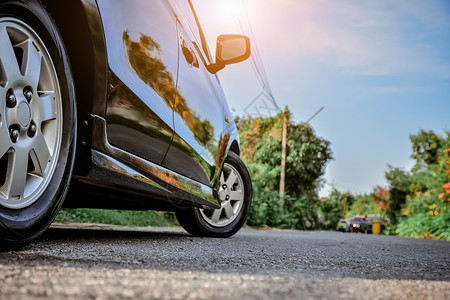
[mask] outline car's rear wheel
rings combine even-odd
[[[75,148],[76,126],[75,101],[72,78],[64,45],[56,27],[43,7],[36,1],[10,1],[0,3],[0,245],[24,245],[41,235],[49,226],[58,212],[64,198],[72,172]]]
[[[229,237],[236,233],[245,223],[251,203],[252,193],[251,178],[245,165],[237,154],[230,152],[225,161],[222,172],[220,176],[219,195],[221,202],[221,208],[217,209],[201,208],[195,207],[176,211],[176,216],[181,226],[187,231],[193,235],[198,236],[221,237]]]

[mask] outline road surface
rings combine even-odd
[[[55,224],[42,239],[20,250],[0,252],[0,299],[134,299],[350,299],[450,299],[450,242],[396,237],[334,232],[279,230],[242,230],[230,239],[198,238],[189,236],[181,228],[130,228],[85,224]]]

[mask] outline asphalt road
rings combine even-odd
[[[243,230],[233,237],[228,239],[197,238],[189,236],[180,228],[128,228],[109,226],[55,224],[41,240],[18,251],[0,252],[0,299],[21,299],[34,298],[57,299],[302,299],[352,299],[356,298],[375,299],[450,299],[450,242],[382,236],[334,232],[278,230]]]

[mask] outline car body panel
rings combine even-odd
[[[171,7],[167,1],[157,1],[135,0],[131,1],[109,0],[97,0],[104,27],[107,49],[109,67],[118,80],[110,81],[110,89],[106,111],[106,117],[108,140],[113,145],[155,163],[161,164],[170,145],[173,135],[173,113],[172,106],[176,91],[175,83],[178,66],[178,47],[176,25],[176,21]]]
[[[238,132],[216,74],[209,73],[205,67],[212,62],[204,41],[200,41],[201,27],[195,29],[192,20],[187,23],[181,12],[192,4],[186,0],[169,0],[157,1],[135,0],[126,1],[114,0],[68,0],[64,3],[53,0],[42,0],[52,15],[58,15],[57,23],[67,43],[75,47],[69,51],[71,61],[82,62],[88,51],[93,58],[93,66],[75,67],[76,87],[85,85],[86,93],[77,94],[79,109],[78,142],[74,183],[70,203],[70,207],[100,207],[95,201],[81,201],[76,195],[83,185],[93,185],[130,194],[136,192],[148,204],[157,199],[173,204],[218,207],[219,201],[215,187],[225,158],[229,150],[240,154]],[[64,6],[79,7],[76,17],[86,23],[89,30],[83,52],[77,53],[81,43],[75,37],[74,18],[67,22],[59,13]],[[180,35],[197,57],[199,66],[192,66],[187,62]],[[98,121],[103,121],[105,143],[98,143]],[[94,76],[83,78],[84,72],[90,72]],[[157,167],[158,172],[152,172],[150,166]],[[116,207],[127,207],[118,201]],[[128,197],[123,197],[124,202],[129,201]],[[171,176],[160,176],[163,172]],[[180,107],[181,99],[186,100]],[[115,149],[112,153],[107,149]]]
[[[72,71],[77,101],[77,117],[78,121],[77,132],[77,146],[74,173],[78,175],[86,175],[92,163],[91,143],[92,127],[91,115],[97,115],[104,118],[105,113],[108,78],[108,67],[105,38],[103,28],[102,20],[95,0],[67,0],[63,1],[53,0],[40,0],[52,17],[62,36],[69,56],[69,60]],[[70,14],[65,13],[70,10]]]
[[[175,13],[178,21],[177,25],[179,49],[179,67],[177,81],[177,91],[174,103],[174,124],[175,134],[173,142],[162,165],[205,184],[212,185],[215,173],[217,169],[219,149],[223,139],[224,123],[224,117],[223,100],[218,83],[217,77],[206,69],[206,64],[209,59],[202,50],[198,27],[189,3],[185,1],[174,1]]]

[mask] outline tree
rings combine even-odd
[[[410,174],[398,168],[394,168],[388,164],[389,171],[385,172],[385,177],[389,184],[389,200],[388,207],[386,211],[386,214],[390,221],[391,226],[395,226],[398,222],[399,218],[401,215],[401,208],[406,202],[407,197],[409,193],[409,190],[412,179]]]
[[[357,197],[348,192],[341,194],[341,200],[340,198],[339,204],[345,216],[348,218],[350,217],[350,210],[353,204],[357,201]]]
[[[415,170],[422,170],[428,166],[432,164],[436,164],[439,156],[438,150],[444,146],[442,145],[446,142],[441,137],[437,135],[431,130],[427,131],[421,129],[417,135],[411,135],[410,139],[412,143],[413,153],[411,156],[412,158],[416,159],[416,163]]]
[[[254,191],[253,207],[250,212],[249,224],[276,223],[283,227],[304,228],[317,222],[317,210],[319,199],[317,192],[321,177],[324,173],[326,164],[332,157],[329,141],[316,136],[313,130],[308,124],[302,123],[294,124],[290,119],[290,114],[287,110],[287,143],[285,199],[283,209],[279,205],[279,201],[274,201],[273,191],[279,191],[281,156],[281,135],[284,117],[280,114],[270,118],[235,118],[239,130],[241,139],[242,155],[249,167],[252,176]],[[282,218],[273,216],[270,214],[280,214],[281,211]]]
[[[416,163],[409,178],[409,189],[405,204],[403,205],[396,229],[396,233],[404,236],[433,238],[450,240],[450,140],[450,136],[448,131],[445,138],[430,131],[420,130],[417,135],[411,135],[410,139],[413,145],[413,154],[410,156],[416,159]]]
[[[345,214],[341,202],[343,198],[343,194],[338,191],[337,189],[333,188],[328,198],[321,198],[319,205],[322,215],[324,219],[321,225],[324,229],[335,229],[339,219],[344,218]]]

